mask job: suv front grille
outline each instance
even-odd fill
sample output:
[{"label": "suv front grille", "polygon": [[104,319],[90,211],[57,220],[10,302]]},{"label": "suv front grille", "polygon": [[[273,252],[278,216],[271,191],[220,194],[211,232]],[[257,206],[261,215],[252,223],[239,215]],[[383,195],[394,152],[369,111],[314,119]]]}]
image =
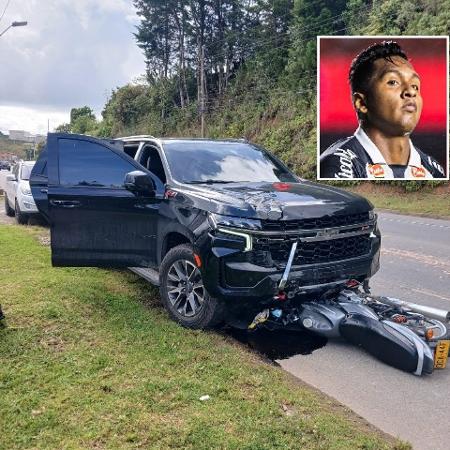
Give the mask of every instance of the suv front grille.
[{"label": "suv front grille", "polygon": [[[369,253],[371,248],[371,240],[368,234],[320,241],[304,242],[298,241],[298,245],[293,264],[296,265],[303,265],[324,263],[353,258],[365,255]],[[284,237],[274,237],[259,237],[254,240],[253,246],[255,263],[261,259],[261,252],[269,253],[273,262],[278,265],[287,263],[292,244],[296,239]]]},{"label": "suv front grille", "polygon": [[282,221],[262,220],[262,231],[280,231],[307,230],[345,226],[363,223],[369,221],[369,212],[355,214],[336,216],[327,216],[319,218],[311,218],[296,220]]}]

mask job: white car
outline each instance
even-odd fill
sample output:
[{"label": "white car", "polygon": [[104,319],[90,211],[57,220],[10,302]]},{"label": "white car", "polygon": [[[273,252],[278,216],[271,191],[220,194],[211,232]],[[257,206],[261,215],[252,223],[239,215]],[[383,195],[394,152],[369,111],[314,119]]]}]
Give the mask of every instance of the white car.
[{"label": "white car", "polygon": [[30,215],[39,213],[32,195],[29,182],[31,171],[36,161],[21,161],[16,164],[13,167],[10,174],[6,177],[5,194],[5,211],[8,216],[15,216],[18,224],[27,224]]}]

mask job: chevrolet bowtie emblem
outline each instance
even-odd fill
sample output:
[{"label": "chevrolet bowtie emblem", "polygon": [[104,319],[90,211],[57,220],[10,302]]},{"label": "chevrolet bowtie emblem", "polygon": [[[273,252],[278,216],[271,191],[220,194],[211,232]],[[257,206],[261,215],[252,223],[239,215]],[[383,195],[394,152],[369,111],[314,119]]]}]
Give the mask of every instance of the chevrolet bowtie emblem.
[{"label": "chevrolet bowtie emblem", "polygon": [[339,230],[327,228],[328,229],[319,230],[317,233],[317,237],[331,237],[335,236],[339,234]]}]

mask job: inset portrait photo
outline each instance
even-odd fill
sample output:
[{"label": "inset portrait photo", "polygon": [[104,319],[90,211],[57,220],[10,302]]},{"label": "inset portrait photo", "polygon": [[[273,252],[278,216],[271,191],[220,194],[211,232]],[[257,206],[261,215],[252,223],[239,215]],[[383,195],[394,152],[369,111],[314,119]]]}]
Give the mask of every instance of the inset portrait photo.
[{"label": "inset portrait photo", "polygon": [[317,45],[318,53],[318,99],[318,151],[318,179],[353,179],[358,180],[377,179],[419,180],[449,179],[448,80],[448,36],[425,37],[385,36],[371,37],[367,36],[319,36]]}]

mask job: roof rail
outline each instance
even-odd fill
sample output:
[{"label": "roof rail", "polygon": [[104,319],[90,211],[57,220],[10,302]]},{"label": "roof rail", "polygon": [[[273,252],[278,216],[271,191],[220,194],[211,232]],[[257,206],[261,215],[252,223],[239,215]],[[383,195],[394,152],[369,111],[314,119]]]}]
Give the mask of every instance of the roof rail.
[{"label": "roof rail", "polygon": [[150,135],[137,135],[133,136],[128,136],[116,138],[115,140],[135,140],[145,138],[152,139],[156,139],[154,136]]}]

